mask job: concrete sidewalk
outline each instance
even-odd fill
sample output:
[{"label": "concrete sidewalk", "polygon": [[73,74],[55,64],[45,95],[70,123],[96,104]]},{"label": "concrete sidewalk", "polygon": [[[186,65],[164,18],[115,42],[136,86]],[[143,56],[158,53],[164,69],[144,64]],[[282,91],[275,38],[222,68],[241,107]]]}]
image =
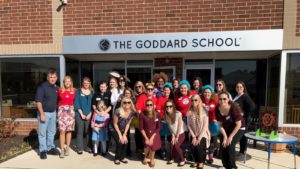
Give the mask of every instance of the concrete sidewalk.
[{"label": "concrete sidewalk", "polygon": [[[52,156],[48,155],[48,160],[41,160],[34,149],[24,154],[0,164],[0,169],[55,169],[98,169],[102,168],[107,169],[121,168],[140,169],[149,169],[149,167],[142,164],[140,160],[134,156],[130,159],[128,164],[115,165],[113,162],[113,153],[111,153],[105,157],[97,156],[95,157],[91,154],[83,152],[83,155],[77,155],[77,153],[71,150],[70,156],[61,159],[57,156]],[[267,157],[267,152],[262,150],[262,145],[258,144],[257,149],[251,148],[254,147],[250,144],[247,153],[246,164],[240,159],[237,160],[237,164],[240,169],[260,169],[267,168],[268,164]],[[270,169],[290,169],[294,168],[294,157],[292,153],[288,151],[281,153],[271,153],[271,158]],[[155,168],[163,169],[178,168],[177,164],[167,165],[165,161],[161,160],[157,160]],[[205,168],[209,169],[218,167],[222,164],[220,159],[215,159],[213,166],[205,165]],[[296,156],[297,165],[299,169],[300,163],[300,157]],[[191,165],[187,164],[181,169],[189,169]]]}]

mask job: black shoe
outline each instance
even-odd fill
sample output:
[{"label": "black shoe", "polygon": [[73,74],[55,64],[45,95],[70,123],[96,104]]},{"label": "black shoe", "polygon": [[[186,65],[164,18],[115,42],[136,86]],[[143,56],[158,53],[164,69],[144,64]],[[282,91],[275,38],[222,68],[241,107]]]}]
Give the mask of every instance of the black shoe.
[{"label": "black shoe", "polygon": [[86,147],[84,151],[89,152],[87,153],[92,153],[92,152],[91,148],[87,147],[87,149]]},{"label": "black shoe", "polygon": [[93,153],[93,155],[94,157],[98,155],[97,153]]},{"label": "black shoe", "polygon": [[47,150],[47,154],[52,155],[60,155],[60,152],[55,148],[50,149],[48,152]]},{"label": "black shoe", "polygon": [[100,154],[104,157],[108,154],[106,153],[105,153]]},{"label": "black shoe", "polygon": [[210,159],[208,160],[207,161],[208,164],[213,164],[213,159]]},{"label": "black shoe", "polygon": [[83,153],[83,151],[79,150],[77,152],[78,155],[82,155]]},{"label": "black shoe", "polygon": [[128,162],[127,160],[123,159],[119,161],[125,164],[129,163]]},{"label": "black shoe", "polygon": [[47,155],[46,151],[42,151],[44,152],[40,152],[40,159],[47,159]]}]

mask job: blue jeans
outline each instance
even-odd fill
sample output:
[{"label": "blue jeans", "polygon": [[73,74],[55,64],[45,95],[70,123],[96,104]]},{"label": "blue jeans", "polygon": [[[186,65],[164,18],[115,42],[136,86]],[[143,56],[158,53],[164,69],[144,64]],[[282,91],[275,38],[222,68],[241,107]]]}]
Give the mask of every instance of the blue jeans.
[{"label": "blue jeans", "polygon": [[55,148],[54,142],[54,138],[56,131],[56,112],[45,112],[46,120],[45,122],[41,122],[40,116],[38,114],[38,133],[39,147],[39,151],[41,152],[45,151],[49,151],[50,149]]}]

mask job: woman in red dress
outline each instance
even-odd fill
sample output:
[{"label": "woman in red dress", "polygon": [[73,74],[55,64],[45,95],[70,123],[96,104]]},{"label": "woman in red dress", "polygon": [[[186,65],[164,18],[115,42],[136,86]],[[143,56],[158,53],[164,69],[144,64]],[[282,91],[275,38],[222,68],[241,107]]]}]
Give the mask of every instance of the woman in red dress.
[{"label": "woman in red dress", "polygon": [[[58,120],[60,135],[59,139],[60,141],[60,147],[61,149],[60,158],[64,158],[64,156],[68,156],[69,155],[71,139],[72,137],[71,135],[74,130],[75,126],[75,119],[74,102],[75,98],[76,90],[73,86],[73,82],[71,77],[69,76],[65,76],[61,88],[58,89],[58,116]],[[65,146],[66,143],[66,148]]]},{"label": "woman in red dress", "polygon": [[154,104],[153,100],[149,99],[147,100],[146,101],[146,110],[145,112],[140,114],[139,119],[139,121],[140,129],[144,139],[144,143],[145,147],[144,150],[145,156],[143,162],[145,166],[148,162],[147,156],[148,157],[150,158],[150,167],[154,167],[155,165],[154,157],[155,155],[155,151],[160,149],[161,145],[160,133],[160,129],[162,128],[161,124],[161,120],[159,115],[160,114],[156,112],[154,108]]}]

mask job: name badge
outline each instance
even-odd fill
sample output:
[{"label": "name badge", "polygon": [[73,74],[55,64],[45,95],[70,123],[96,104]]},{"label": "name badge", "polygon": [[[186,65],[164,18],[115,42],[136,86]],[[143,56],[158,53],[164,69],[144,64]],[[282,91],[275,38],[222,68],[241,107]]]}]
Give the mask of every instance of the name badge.
[{"label": "name badge", "polygon": [[156,123],[158,120],[158,118],[156,118],[155,121]]},{"label": "name badge", "polygon": [[228,116],[227,115],[226,120],[229,120],[230,118],[230,116]]},{"label": "name badge", "polygon": [[102,99],[100,98],[96,98],[96,101],[100,101]]}]

